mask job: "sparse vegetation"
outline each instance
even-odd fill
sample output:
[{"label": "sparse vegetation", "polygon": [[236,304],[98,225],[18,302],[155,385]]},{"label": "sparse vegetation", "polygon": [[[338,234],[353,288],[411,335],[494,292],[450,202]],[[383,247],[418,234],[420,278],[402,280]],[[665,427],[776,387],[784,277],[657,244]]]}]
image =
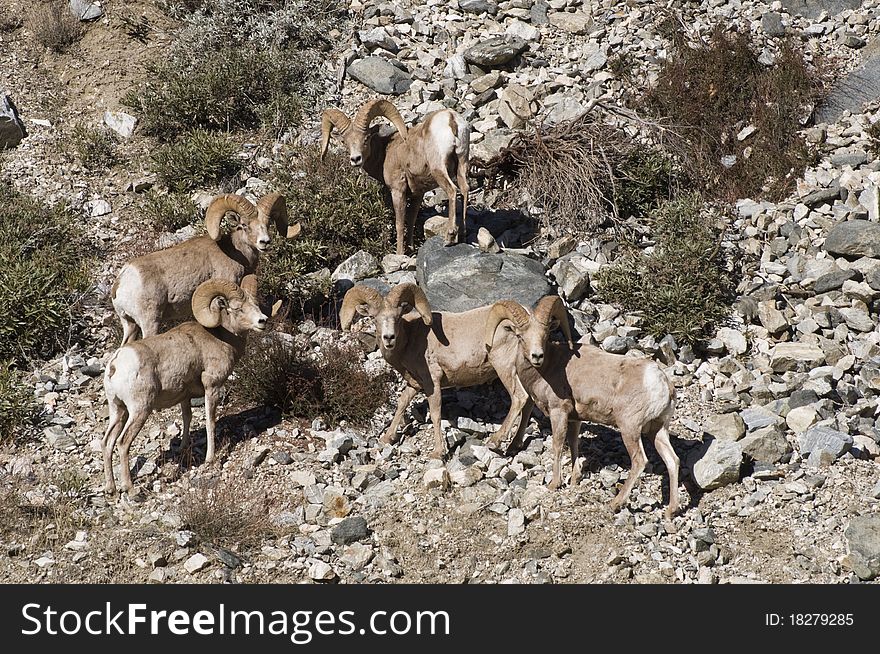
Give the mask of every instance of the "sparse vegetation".
[{"label": "sparse vegetation", "polygon": [[874,152],[880,154],[880,119],[871,124],[867,131],[870,138],[871,146]]},{"label": "sparse vegetation", "polygon": [[81,227],[74,217],[61,208],[48,208],[16,191],[8,182],[0,181],[0,204],[3,208],[3,219],[0,223],[0,358],[21,363],[32,357],[48,357],[66,340],[72,323],[71,316],[80,292],[87,286],[87,259],[83,256],[84,246]]},{"label": "sparse vegetation", "polygon": [[304,339],[290,339],[276,335],[270,338],[252,339],[236,374],[233,393],[242,401],[253,404],[273,406],[294,417],[311,418],[319,415],[332,422],[344,419],[355,424],[365,424],[388,399],[390,374],[372,375],[363,368],[361,352],[357,346],[333,342],[322,346],[318,355]]},{"label": "sparse vegetation", "polygon": [[219,480],[212,488],[192,488],[183,498],[180,504],[179,513],[185,528],[194,532],[201,540],[224,545],[252,545],[277,534],[278,530],[271,522],[266,507],[263,494],[253,485],[236,480]]},{"label": "sparse vegetation", "polygon": [[651,214],[652,230],[656,243],[652,254],[644,254],[635,248],[620,259],[617,264],[603,270],[598,280],[600,292],[605,300],[621,305],[628,310],[642,313],[644,317],[643,327],[658,338],[670,333],[678,340],[692,343],[704,336],[729,313],[735,285],[721,242],[723,230],[719,228],[717,216],[704,208],[703,199],[694,192],[664,203]]},{"label": "sparse vegetation", "polygon": [[201,213],[188,192],[174,191],[164,192],[151,189],[143,195],[142,208],[147,221],[157,230],[174,232],[188,225],[201,223]]},{"label": "sparse vegetation", "polygon": [[19,436],[34,422],[38,412],[38,407],[35,402],[30,387],[26,385],[22,375],[18,370],[14,369],[10,361],[0,361],[0,444],[12,441]]},{"label": "sparse vegetation", "polygon": [[273,244],[272,256],[260,260],[260,292],[270,299],[302,299],[321,289],[303,282],[301,275],[327,267],[331,269],[360,249],[380,257],[386,252],[391,244],[393,221],[383,199],[381,187],[359,171],[353,169],[343,157],[328,152],[322,163],[316,148],[309,148],[278,163],[275,173],[276,184],[286,197],[290,214],[302,223],[302,238],[286,241],[280,239]]},{"label": "sparse vegetation", "polygon": [[22,18],[5,7],[0,7],[0,33],[4,33],[11,32],[20,28],[23,24]]},{"label": "sparse vegetation", "polygon": [[791,40],[782,42],[771,66],[763,63],[746,33],[728,33],[719,25],[707,40],[694,45],[687,43],[682,30],[671,30],[672,52],[661,67],[656,84],[644,96],[639,108],[661,119],[670,121],[679,138],[668,143],[693,181],[699,184],[709,196],[729,201],[746,197],[780,198],[794,183],[810,159],[810,153],[798,132],[809,120],[822,92],[821,75]]},{"label": "sparse vegetation", "polygon": [[68,9],[68,2],[64,0],[51,0],[37,3],[29,12],[27,18],[28,27],[37,43],[57,53],[63,53],[82,38],[85,31],[81,23]]},{"label": "sparse vegetation", "polygon": [[83,165],[92,170],[102,170],[112,167],[118,160],[118,154],[117,150],[118,142],[116,137],[112,131],[98,127],[88,127],[80,123],[71,131],[71,142],[76,153]]},{"label": "sparse vegetation", "polygon": [[152,155],[153,169],[163,183],[170,189],[177,191],[191,190],[201,185],[219,182],[223,178],[235,174],[242,164],[236,157],[237,147],[227,136],[198,129],[184,135],[176,142],[159,147]]},{"label": "sparse vegetation", "polygon": [[149,64],[145,81],[130,91],[122,101],[140,114],[145,132],[168,140],[190,129],[228,130],[234,128],[263,128],[277,135],[299,124],[303,110],[310,108],[322,92],[319,75],[322,51],[329,49],[326,33],[344,19],[346,6],[335,0],[314,4],[303,1],[285,2],[258,0],[205,0],[201,2],[171,3],[170,12],[185,22],[167,59]]}]

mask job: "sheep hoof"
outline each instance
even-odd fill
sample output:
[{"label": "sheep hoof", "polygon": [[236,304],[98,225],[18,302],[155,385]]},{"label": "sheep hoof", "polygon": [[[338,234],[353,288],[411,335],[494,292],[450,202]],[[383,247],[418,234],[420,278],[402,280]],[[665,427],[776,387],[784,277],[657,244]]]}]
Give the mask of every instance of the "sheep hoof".
[{"label": "sheep hoof", "polygon": [[557,479],[553,479],[548,485],[548,489],[551,491],[555,491],[559,488],[561,484],[560,483]]},{"label": "sheep hoof", "polygon": [[615,513],[621,510],[624,502],[616,498],[610,502],[610,506],[611,510]]},{"label": "sheep hoof", "polygon": [[458,230],[454,230],[446,232],[445,240],[444,242],[445,246],[450,246],[458,244],[459,240],[459,235]]},{"label": "sheep hoof", "polygon": [[103,488],[103,493],[109,497],[115,496],[117,491],[115,485],[105,484]]},{"label": "sheep hoof", "polygon": [[428,457],[433,459],[437,459],[444,460],[446,453],[445,449],[439,448],[435,448]]}]

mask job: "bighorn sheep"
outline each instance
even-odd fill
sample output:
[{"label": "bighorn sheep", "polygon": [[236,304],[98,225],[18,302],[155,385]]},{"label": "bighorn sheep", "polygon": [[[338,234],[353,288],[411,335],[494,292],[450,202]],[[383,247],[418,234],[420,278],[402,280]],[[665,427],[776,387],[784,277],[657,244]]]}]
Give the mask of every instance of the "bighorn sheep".
[{"label": "bighorn sheep", "polygon": [[[392,422],[381,439],[383,443],[393,443],[406,408],[420,389],[427,396],[434,433],[435,445],[431,457],[442,459],[446,452],[446,444],[441,429],[441,388],[466,387],[490,382],[498,376],[508,392],[513,392],[515,380],[512,369],[499,368],[497,373],[482,342],[483,328],[492,308],[488,306],[460,313],[433,312],[422,290],[411,282],[395,286],[385,298],[373,288],[359,283],[346,293],[340,312],[342,329],[349,330],[356,313],[373,317],[381,351],[386,361],[402,375],[408,385],[401,395]],[[502,427],[503,431],[513,414],[509,414]]]},{"label": "bighorn sheep", "polygon": [[[322,114],[321,158],[326,154],[331,134],[335,128],[339,140],[348,148],[351,165],[360,167],[369,175],[386,186],[395,215],[397,254],[405,254],[405,244],[412,250],[414,225],[424,194],[440,186],[449,198],[445,243],[451,246],[459,241],[459,230],[456,220],[456,180],[463,199],[462,222],[466,221],[469,186],[468,178],[470,126],[459,114],[449,109],[430,112],[421,123],[408,129],[395,106],[385,99],[374,99],[363,105],[352,120],[338,109],[328,108]],[[389,135],[380,133],[378,126],[370,127],[371,122],[378,117],[388,118],[397,130]]]},{"label": "bighorn sheep", "polygon": [[[123,325],[122,346],[137,338],[138,330],[144,338],[157,334],[164,320],[192,318],[190,301],[197,286],[208,279],[222,279],[238,284],[247,275],[255,272],[260,253],[266,251],[270,245],[269,222],[273,222],[282,238],[288,235],[286,199],[278,193],[271,193],[261,198],[255,206],[243,196],[232,194],[221,195],[214,199],[207,210],[205,220],[208,236],[193,238],[168,248],[135,258],[124,265],[111,290],[111,301]],[[220,236],[221,219],[230,211],[238,214],[239,220],[231,233]]]},{"label": "bighorn sheep", "polygon": [[121,347],[112,356],[105,370],[104,387],[109,407],[109,423],[102,443],[106,494],[116,493],[112,465],[113,449],[118,444],[122,490],[131,494],[133,489],[128,458],[130,446],[152,412],[179,404],[182,416],[181,449],[189,446],[191,416],[190,399],[204,395],[207,439],[206,463],[213,461],[216,413],[220,390],[245,350],[247,331],[265,329],[267,318],[256,304],[256,281],[252,274],[242,281],[243,288],[228,280],[212,279],[200,284],[193,295],[191,305],[196,320],[183,323],[162,334],[154,335]]},{"label": "bighorn sheep", "polygon": [[[560,297],[548,296],[541,300],[532,314],[515,301],[502,301],[493,305],[484,333],[485,345],[498,357],[493,359],[497,365],[511,367],[528,395],[515,394],[511,411],[521,408],[521,421],[516,429],[512,448],[519,445],[533,402],[551,421],[554,463],[550,489],[557,489],[561,483],[561,454],[566,439],[572,452],[572,485],[579,481],[580,471],[575,468],[578,451],[578,439],[582,420],[618,427],[631,460],[632,468],[622,489],[611,503],[615,511],[622,507],[647,462],[641,436],[651,438],[668,471],[670,491],[666,517],[671,518],[679,509],[678,471],[679,460],[669,440],[668,427],[674,408],[675,390],[662,369],[653,361],[611,354],[586,344],[564,345],[546,342],[549,335],[559,324],[570,343],[568,318],[564,311],[547,311],[547,305],[562,307]],[[499,432],[495,441],[496,446],[504,434]]]}]

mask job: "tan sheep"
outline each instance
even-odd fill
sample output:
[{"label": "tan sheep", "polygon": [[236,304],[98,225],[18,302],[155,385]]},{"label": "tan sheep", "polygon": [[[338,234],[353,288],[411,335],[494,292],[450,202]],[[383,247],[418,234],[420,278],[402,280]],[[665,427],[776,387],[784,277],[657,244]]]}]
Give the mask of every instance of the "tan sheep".
[{"label": "tan sheep", "polygon": [[[413,249],[413,227],[425,193],[439,187],[444,190],[449,200],[445,244],[451,245],[459,242],[459,230],[456,218],[456,200],[458,190],[463,196],[462,221],[466,220],[469,187],[468,181],[470,126],[459,114],[449,109],[429,113],[421,123],[408,129],[396,108],[387,100],[375,99],[363,105],[352,120],[338,109],[325,109],[322,118],[321,157],[325,155],[333,130],[349,152],[351,165],[359,167],[386,187],[395,213],[397,254],[405,254],[405,247]],[[371,122],[377,117],[386,117],[398,130],[388,135],[380,133],[378,126],[371,127]]]},{"label": "tan sheep", "polygon": [[247,332],[264,330],[268,319],[256,305],[256,280],[251,274],[242,281],[243,288],[228,280],[207,280],[197,287],[191,301],[195,321],[186,322],[164,333],[150,336],[119,348],[112,356],[105,370],[104,387],[109,407],[109,423],[102,443],[106,494],[116,493],[112,464],[113,450],[118,444],[122,490],[131,494],[133,489],[129,466],[129,451],[131,444],[153,411],[180,405],[183,423],[181,449],[189,446],[192,398],[205,396],[207,442],[206,463],[213,461],[216,415],[220,390],[245,350]]},{"label": "tan sheep", "polygon": [[[399,426],[407,407],[420,390],[427,396],[434,433],[435,447],[430,457],[443,458],[446,453],[446,442],[441,429],[441,389],[451,387],[468,387],[490,382],[498,376],[508,392],[513,392],[515,381],[512,369],[502,369],[499,376],[482,341],[483,328],[491,310],[488,306],[460,313],[433,312],[422,290],[414,284],[406,283],[394,287],[384,299],[378,291],[366,285],[356,285],[345,294],[340,313],[342,329],[349,330],[356,313],[371,316],[375,322],[380,349],[386,361],[401,374],[408,385],[400,397],[395,414],[381,441],[389,444],[396,440]],[[510,429],[509,422],[514,417],[511,412],[500,429],[505,432]]]},{"label": "tan sheep", "polygon": [[[139,336],[148,337],[158,333],[162,322],[169,320],[180,320],[192,317],[191,302],[195,288],[208,279],[222,279],[238,284],[247,275],[255,273],[260,254],[270,247],[269,223],[273,222],[282,238],[288,235],[286,199],[276,192],[260,198],[256,206],[243,197],[233,194],[220,195],[213,200],[206,213],[205,222],[208,236],[193,238],[169,248],[134,258],[124,265],[111,291],[111,301],[123,325],[122,345],[128,344]],[[231,232],[221,235],[221,220],[227,212],[235,212],[240,219]],[[291,228],[292,233],[298,233],[297,229]]]},{"label": "tan sheep", "polygon": [[[669,440],[668,426],[674,411],[675,389],[663,371],[654,361],[607,353],[593,346],[580,343],[569,346],[547,341],[549,335],[558,325],[568,330],[568,318],[563,309],[560,323],[558,311],[547,311],[547,305],[563,307],[560,297],[548,296],[540,301],[532,314],[513,300],[498,302],[493,307],[484,332],[485,344],[496,357],[492,359],[498,367],[512,369],[528,396],[514,395],[511,411],[518,409],[522,418],[516,430],[511,448],[519,447],[533,402],[551,421],[554,464],[550,488],[555,489],[561,485],[561,457],[564,444],[568,441],[572,457],[572,485],[580,480],[580,471],[575,466],[578,453],[578,441],[582,420],[618,427],[631,461],[631,470],[622,489],[611,503],[615,512],[623,506],[647,462],[642,440],[643,436],[652,440],[668,471],[670,488],[666,517],[671,518],[679,509],[679,460]],[[547,315],[556,317],[552,320],[541,319]]]}]

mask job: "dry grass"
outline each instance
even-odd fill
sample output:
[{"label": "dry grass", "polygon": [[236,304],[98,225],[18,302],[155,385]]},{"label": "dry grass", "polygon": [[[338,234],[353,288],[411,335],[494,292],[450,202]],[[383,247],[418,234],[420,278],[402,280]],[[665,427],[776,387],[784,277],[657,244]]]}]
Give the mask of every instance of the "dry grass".
[{"label": "dry grass", "polygon": [[[638,101],[637,108],[673,125],[680,138],[668,143],[690,178],[709,196],[728,201],[746,197],[777,199],[785,195],[810,161],[811,155],[798,132],[810,120],[813,108],[823,94],[822,74],[790,40],[780,42],[773,65],[763,64],[747,33],[726,33],[719,25],[706,40],[693,45],[686,42],[683,30],[671,31],[671,54],[661,67],[656,84]],[[752,126],[755,132],[740,141],[738,134]]]},{"label": "dry grass", "polygon": [[332,342],[322,346],[318,357],[309,344],[298,338],[289,342],[280,336],[259,339],[251,339],[246,356],[239,365],[233,387],[233,393],[236,398],[250,404],[274,406],[291,416],[310,419],[320,415],[332,423],[344,419],[354,424],[366,424],[379,408],[387,403],[391,374],[369,375],[362,365],[362,353],[357,346]]},{"label": "dry grass", "polygon": [[47,2],[40,2],[27,13],[27,25],[37,43],[57,53],[63,53],[80,40],[85,32],[81,22],[69,11],[67,1],[53,0]]},{"label": "dry grass", "polygon": [[71,144],[82,164],[91,170],[106,170],[119,161],[118,150],[118,139],[111,130],[100,127],[90,127],[80,124],[75,126],[71,133]]},{"label": "dry grass", "polygon": [[202,540],[217,544],[247,546],[278,535],[278,529],[272,524],[267,510],[265,494],[252,483],[238,479],[234,480],[220,480],[211,488],[191,488],[179,505],[179,513],[185,528],[191,530]]}]

